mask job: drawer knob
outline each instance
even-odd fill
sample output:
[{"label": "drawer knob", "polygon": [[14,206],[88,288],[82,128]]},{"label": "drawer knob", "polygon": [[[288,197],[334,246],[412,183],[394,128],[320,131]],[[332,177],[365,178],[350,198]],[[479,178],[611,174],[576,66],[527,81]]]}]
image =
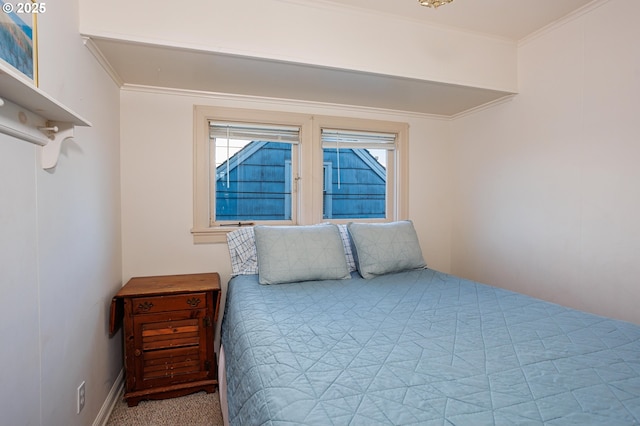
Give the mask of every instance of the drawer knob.
[{"label": "drawer knob", "polygon": [[200,299],[195,297],[192,298],[187,300],[187,304],[192,307],[196,307],[199,305],[200,301]]},{"label": "drawer knob", "polygon": [[153,303],[146,301],[143,303],[145,304],[141,303],[138,305],[138,309],[139,309],[146,312],[147,311],[148,311],[154,306]]},{"label": "drawer knob", "polygon": [[139,357],[141,354],[141,353],[140,349],[136,349],[134,352],[135,356]]}]

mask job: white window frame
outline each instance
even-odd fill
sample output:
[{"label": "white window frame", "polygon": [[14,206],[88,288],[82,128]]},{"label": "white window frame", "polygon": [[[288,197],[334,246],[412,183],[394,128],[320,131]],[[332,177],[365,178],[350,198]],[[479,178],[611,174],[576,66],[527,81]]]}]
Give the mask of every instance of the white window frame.
[{"label": "white window frame", "polygon": [[[226,234],[238,228],[233,226],[220,226],[213,219],[211,196],[215,197],[215,176],[211,175],[211,165],[215,160],[211,151],[209,121],[222,121],[290,126],[300,127],[300,141],[296,154],[292,155],[292,170],[294,170],[291,221],[280,221],[274,222],[279,224],[302,225],[326,222],[343,223],[351,221],[366,222],[386,222],[408,218],[408,123],[342,117],[322,116],[306,114],[195,105],[194,110],[194,224],[191,232],[196,243],[213,243],[226,242]],[[324,168],[321,128],[340,129],[367,132],[393,133],[397,135],[395,148],[387,163],[387,195],[386,218],[368,219],[339,220],[323,219],[323,204]],[[275,224],[268,221],[257,224]]]},{"label": "white window frame", "polygon": [[[332,195],[331,190],[332,189],[331,176],[333,171],[332,168],[332,164],[329,162],[323,162],[323,200],[322,215],[324,220],[328,220],[331,219],[333,209],[332,202],[332,197],[328,197],[328,195]],[[325,219],[325,212],[328,210],[331,214],[331,216]],[[329,200],[327,205],[325,207],[325,201]]]}]

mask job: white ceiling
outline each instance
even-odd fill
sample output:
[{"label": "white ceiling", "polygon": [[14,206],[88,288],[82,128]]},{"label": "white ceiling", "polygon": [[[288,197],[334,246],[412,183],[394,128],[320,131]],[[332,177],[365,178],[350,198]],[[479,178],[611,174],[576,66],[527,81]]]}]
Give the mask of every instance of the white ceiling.
[{"label": "white ceiling", "polygon": [[[513,95],[507,92],[446,84],[379,74],[232,55],[92,37],[95,46],[123,84],[278,98],[379,108],[446,116],[452,116],[468,110]],[[420,6],[416,0],[281,0],[301,3],[312,2],[357,9],[367,8],[367,12],[398,15],[411,19],[418,19],[436,25],[450,26],[499,37],[518,40],[589,4],[591,0],[456,0],[435,10]]]},{"label": "white ceiling", "polygon": [[594,0],[455,0],[451,3],[434,9],[419,5],[417,0],[315,0],[327,3],[364,9],[415,19],[438,25],[450,26],[514,40],[519,40],[592,2]]}]

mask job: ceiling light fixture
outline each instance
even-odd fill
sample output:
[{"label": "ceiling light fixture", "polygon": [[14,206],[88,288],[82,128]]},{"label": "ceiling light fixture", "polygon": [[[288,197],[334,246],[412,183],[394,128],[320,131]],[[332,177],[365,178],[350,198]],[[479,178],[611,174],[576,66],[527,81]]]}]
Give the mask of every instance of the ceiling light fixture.
[{"label": "ceiling light fixture", "polygon": [[445,4],[451,3],[454,0],[418,0],[419,3],[423,6],[431,7],[436,8]]}]

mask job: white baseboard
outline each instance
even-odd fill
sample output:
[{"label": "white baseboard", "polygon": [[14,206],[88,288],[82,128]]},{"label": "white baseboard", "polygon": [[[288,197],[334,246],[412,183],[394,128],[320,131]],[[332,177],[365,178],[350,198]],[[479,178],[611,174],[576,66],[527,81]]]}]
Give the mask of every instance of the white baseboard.
[{"label": "white baseboard", "polygon": [[124,369],[122,369],[116,379],[113,385],[96,418],[93,423],[93,426],[105,426],[108,420],[115,405],[118,401],[123,392],[124,384]]}]

